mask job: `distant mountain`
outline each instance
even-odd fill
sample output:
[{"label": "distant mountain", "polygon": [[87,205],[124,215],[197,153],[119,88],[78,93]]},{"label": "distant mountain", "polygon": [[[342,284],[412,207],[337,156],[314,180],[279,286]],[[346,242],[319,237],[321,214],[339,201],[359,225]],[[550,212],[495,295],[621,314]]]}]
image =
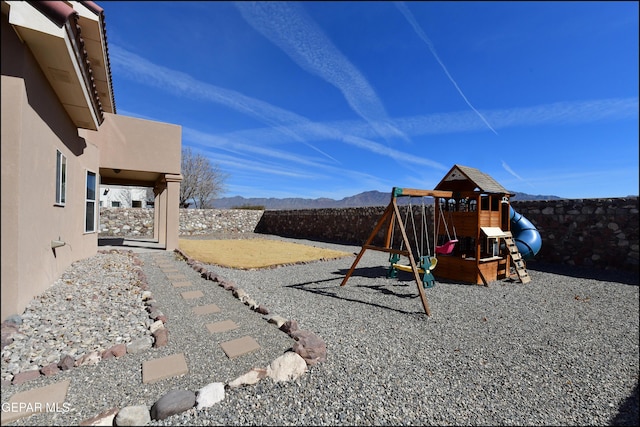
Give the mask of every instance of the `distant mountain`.
[{"label": "distant mountain", "polygon": [[515,192],[511,192],[515,195],[511,197],[511,201],[521,201],[544,200],[559,200],[563,198],[551,195],[533,195],[525,193]]},{"label": "distant mountain", "polygon": [[[386,206],[390,200],[390,192],[366,191],[356,195],[337,200],[326,198],[309,199],[301,198],[245,198],[240,196],[219,198],[213,200],[213,206],[217,209],[228,209],[246,206],[262,206],[266,209],[275,210],[308,209],[337,208],[377,206]],[[556,196],[536,195],[532,195],[524,193],[514,192],[515,196],[511,200],[516,201],[539,200],[555,200],[561,198]]]}]

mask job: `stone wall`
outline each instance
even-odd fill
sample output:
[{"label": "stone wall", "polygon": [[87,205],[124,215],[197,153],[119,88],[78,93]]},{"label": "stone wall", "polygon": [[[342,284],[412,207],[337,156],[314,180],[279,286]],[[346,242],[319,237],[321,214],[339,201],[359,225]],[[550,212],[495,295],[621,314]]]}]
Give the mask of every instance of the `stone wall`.
[{"label": "stone wall", "polygon": [[[535,259],[552,263],[602,268],[638,271],[639,263],[639,232],[638,197],[633,198],[583,199],[513,202],[512,207],[538,228],[542,239],[542,247]],[[230,210],[216,210],[180,209],[180,235],[204,235],[219,232],[253,232],[305,239],[359,245],[367,239],[386,207],[375,207],[331,209],[272,210],[262,211],[236,209]],[[100,236],[122,236],[153,237],[153,209],[101,208]],[[382,237],[381,231],[374,242],[380,245]]]},{"label": "stone wall", "polygon": [[540,232],[542,240],[542,247],[536,258],[544,261],[571,265],[590,266],[606,269],[618,269],[639,271],[639,222],[638,197],[632,198],[589,199],[513,202],[512,207],[533,223]]},{"label": "stone wall", "polygon": [[[189,209],[180,209],[179,235],[183,236],[196,235],[204,235],[222,232],[232,232],[236,233],[253,232],[263,213],[261,210],[249,210]],[[153,230],[154,210],[143,208],[112,208],[100,207],[100,237],[132,237],[153,238]]]},{"label": "stone wall", "polygon": [[[542,239],[542,247],[535,259],[546,262],[582,266],[590,266],[605,269],[639,270],[639,232],[638,197],[633,198],[587,199],[512,202],[512,207],[537,227]],[[385,207],[274,211],[265,211],[256,229],[260,233],[361,245],[368,238]],[[374,242],[379,245],[383,236],[380,232]],[[429,217],[428,224],[433,224]]]},{"label": "stone wall", "polygon": [[[360,245],[364,243],[373,230],[376,224],[384,212],[385,206],[379,207],[343,208],[284,210],[269,210],[265,211],[255,231],[259,233],[277,235],[288,237]],[[382,231],[375,243],[381,243]]]}]

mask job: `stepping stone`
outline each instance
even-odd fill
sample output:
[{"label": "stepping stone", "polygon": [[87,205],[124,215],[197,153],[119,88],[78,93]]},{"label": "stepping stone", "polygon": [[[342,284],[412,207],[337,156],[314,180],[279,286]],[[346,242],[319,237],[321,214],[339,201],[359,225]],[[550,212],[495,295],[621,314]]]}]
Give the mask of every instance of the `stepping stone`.
[{"label": "stepping stone", "polygon": [[194,291],[190,291],[181,293],[181,296],[185,299],[193,299],[201,297],[205,296],[204,295],[201,290],[198,290]]},{"label": "stepping stone", "polygon": [[185,287],[190,286],[193,284],[189,281],[180,281],[176,282],[172,282],[172,285],[175,287]]},{"label": "stepping stone", "polygon": [[210,333],[214,333],[223,332],[235,329],[239,327],[236,323],[231,320],[226,320],[207,324],[206,326]]},{"label": "stepping stone", "polygon": [[70,380],[64,380],[50,385],[14,394],[8,401],[2,405],[1,420],[2,425],[37,413],[58,411],[61,412],[71,409],[64,404],[70,383]]},{"label": "stepping stone", "polygon": [[223,350],[230,359],[233,359],[240,356],[257,350],[261,348],[259,344],[253,338],[248,336],[244,336],[244,337],[237,339],[225,342],[220,344]]},{"label": "stepping stone", "polygon": [[176,274],[177,272],[173,274],[167,274],[167,278],[172,281],[175,281],[186,280],[186,278],[185,276],[180,274]]},{"label": "stepping stone", "polygon": [[142,367],[142,381],[144,384],[149,383],[154,383],[169,378],[187,374],[188,370],[185,358],[184,353],[180,353],[174,355],[143,362]]},{"label": "stepping stone", "polygon": [[178,270],[175,268],[170,268],[165,269],[160,269],[167,275],[171,275],[171,274],[175,275],[180,274],[179,270]]},{"label": "stepping stone", "polygon": [[203,315],[212,313],[216,313],[220,312],[220,308],[217,305],[213,304],[208,304],[210,305],[199,306],[195,307],[192,309],[193,313],[199,315]]}]

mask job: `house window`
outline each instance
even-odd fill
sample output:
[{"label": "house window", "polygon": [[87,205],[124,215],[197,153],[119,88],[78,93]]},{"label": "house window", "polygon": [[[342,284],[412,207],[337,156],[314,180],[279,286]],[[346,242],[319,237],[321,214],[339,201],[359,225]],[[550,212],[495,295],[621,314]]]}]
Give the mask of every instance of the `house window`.
[{"label": "house window", "polygon": [[111,203],[111,207],[119,207],[121,206],[120,201],[112,201]]},{"label": "house window", "polygon": [[64,206],[66,202],[66,157],[58,150],[56,150],[56,195],[55,204],[58,205]]},{"label": "house window", "polygon": [[96,202],[97,180],[96,173],[87,170],[86,180],[85,219],[85,232],[95,232],[96,226]]},{"label": "house window", "polygon": [[141,208],[142,206],[142,201],[138,200],[134,200],[133,202],[132,200],[132,207],[135,208]]}]

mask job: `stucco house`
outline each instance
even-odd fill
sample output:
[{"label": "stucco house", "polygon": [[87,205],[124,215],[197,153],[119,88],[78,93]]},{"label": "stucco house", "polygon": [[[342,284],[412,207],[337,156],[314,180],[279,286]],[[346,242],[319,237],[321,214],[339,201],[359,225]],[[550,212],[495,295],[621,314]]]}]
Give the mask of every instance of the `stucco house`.
[{"label": "stucco house", "polygon": [[152,207],[153,203],[148,203],[148,189],[143,187],[126,187],[115,185],[101,185],[99,189],[99,206],[107,208],[109,207],[120,208],[143,208]]},{"label": "stucco house", "polygon": [[32,298],[47,289],[74,261],[95,255],[98,249],[99,213],[99,185],[112,185],[152,187],[154,191],[154,239],[166,250],[176,249],[178,242],[179,199],[182,128],[177,125],[117,115],[110,69],[104,10],[92,1],[2,1],[1,101],[1,320],[13,314],[20,314]]}]

